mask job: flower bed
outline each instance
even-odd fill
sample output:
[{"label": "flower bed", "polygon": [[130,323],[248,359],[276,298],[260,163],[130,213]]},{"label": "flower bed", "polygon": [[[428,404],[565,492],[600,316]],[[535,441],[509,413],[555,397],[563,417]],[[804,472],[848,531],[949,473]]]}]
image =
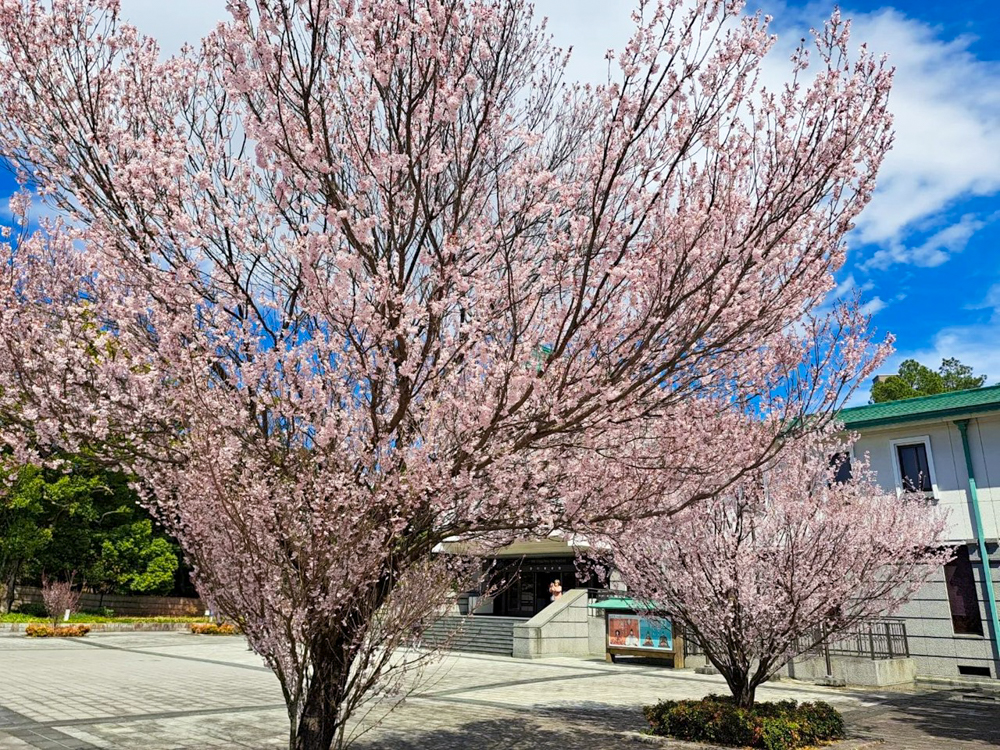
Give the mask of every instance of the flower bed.
[{"label": "flower bed", "polygon": [[31,623],[25,629],[25,634],[29,637],[36,637],[40,638],[49,637],[81,637],[90,632],[90,627],[86,625],[67,625],[59,627],[44,623]]},{"label": "flower bed", "polygon": [[687,740],[740,747],[759,748],[763,750],[790,750],[844,738],[844,724],[841,716],[832,706],[823,702],[797,704],[793,700],[757,703],[750,709],[738,708],[730,697],[711,695],[701,700],[663,701],[655,705],[643,707],[643,711],[653,734]]},{"label": "flower bed", "polygon": [[240,633],[234,624],[228,623],[217,624],[215,623],[192,623],[189,628],[193,634],[204,635],[235,635]]}]

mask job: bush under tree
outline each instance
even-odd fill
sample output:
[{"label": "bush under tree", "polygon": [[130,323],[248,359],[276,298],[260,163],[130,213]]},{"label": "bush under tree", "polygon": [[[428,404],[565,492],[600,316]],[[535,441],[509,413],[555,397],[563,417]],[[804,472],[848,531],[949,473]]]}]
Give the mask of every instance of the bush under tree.
[{"label": "bush under tree", "polygon": [[816,746],[845,737],[844,723],[840,714],[826,702],[798,703],[792,700],[757,703],[751,707],[742,707],[730,696],[710,695],[700,700],[668,700],[642,708],[653,734],[692,741],[771,750],[792,750],[796,748]]}]

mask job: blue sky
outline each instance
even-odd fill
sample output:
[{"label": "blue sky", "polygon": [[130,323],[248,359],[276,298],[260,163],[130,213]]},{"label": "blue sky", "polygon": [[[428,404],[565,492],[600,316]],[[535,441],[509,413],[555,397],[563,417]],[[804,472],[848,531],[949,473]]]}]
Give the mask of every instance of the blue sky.
[{"label": "blue sky", "polygon": [[[897,142],[881,173],[879,191],[850,238],[850,260],[839,276],[841,294],[860,290],[869,307],[877,331],[895,333],[897,352],[882,370],[891,373],[900,360],[913,356],[935,367],[942,357],[955,356],[989,376],[989,383],[1000,382],[1000,96],[1000,7],[992,0],[897,0],[895,6],[874,0],[852,0],[842,5],[843,14],[854,19],[854,38],[888,54],[898,72],[890,106],[896,117]],[[620,47],[629,34],[632,0],[535,0],[539,13],[549,16],[556,42],[575,47],[571,75],[584,80],[603,77],[605,49]],[[223,0],[122,0],[123,13],[146,33],[157,35],[166,53],[176,50],[185,41],[194,42],[225,15]],[[749,4],[774,16],[774,29],[780,34],[779,48],[788,48],[832,11],[834,3],[758,0]],[[0,199],[15,189],[7,174],[0,174]],[[785,58],[776,54],[774,76]],[[853,399],[863,404],[867,390]]]}]

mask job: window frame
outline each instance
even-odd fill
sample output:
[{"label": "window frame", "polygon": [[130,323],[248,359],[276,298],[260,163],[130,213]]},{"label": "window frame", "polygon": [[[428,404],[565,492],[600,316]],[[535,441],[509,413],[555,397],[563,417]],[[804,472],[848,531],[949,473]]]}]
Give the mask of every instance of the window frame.
[{"label": "window frame", "polygon": [[927,459],[931,491],[923,494],[939,499],[939,491],[931,446],[930,435],[915,436],[890,440],[889,444],[893,469],[897,498],[903,494],[902,473],[898,452],[898,446],[924,445]]}]

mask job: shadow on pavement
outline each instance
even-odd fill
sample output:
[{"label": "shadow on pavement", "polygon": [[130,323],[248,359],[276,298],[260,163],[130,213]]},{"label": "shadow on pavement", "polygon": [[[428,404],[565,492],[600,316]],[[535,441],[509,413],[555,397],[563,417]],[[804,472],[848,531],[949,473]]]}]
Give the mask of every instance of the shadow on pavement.
[{"label": "shadow on pavement", "polygon": [[374,736],[362,736],[351,746],[357,750],[504,750],[592,750],[641,748],[647,745],[624,738],[620,732],[640,730],[646,726],[640,712],[634,708],[618,708],[605,705],[584,703],[565,707],[549,707],[527,710],[518,715],[497,719],[474,721],[453,728],[406,734],[385,729]]},{"label": "shadow on pavement", "polygon": [[885,738],[888,748],[948,750],[952,748],[977,748],[1000,747],[1000,702],[969,697],[964,698],[961,692],[942,691],[903,698],[893,698],[873,708],[844,712],[849,730]]}]

